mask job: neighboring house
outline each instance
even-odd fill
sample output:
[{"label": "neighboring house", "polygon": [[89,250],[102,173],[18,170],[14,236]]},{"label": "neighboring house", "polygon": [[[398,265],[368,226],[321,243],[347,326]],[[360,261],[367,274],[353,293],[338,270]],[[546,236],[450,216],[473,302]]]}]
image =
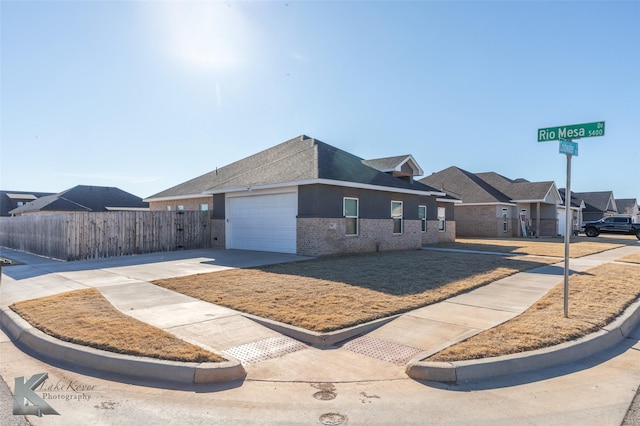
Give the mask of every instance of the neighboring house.
[{"label": "neighboring house", "polygon": [[462,201],[455,205],[455,214],[457,237],[512,237],[528,235],[532,230],[538,236],[556,236],[558,232],[558,212],[557,207],[562,201],[554,181],[530,182],[523,179],[512,180],[493,172],[475,174],[453,166],[419,180],[421,182],[440,190]]},{"label": "neighboring house", "polygon": [[[585,208],[585,204],[582,199],[576,198],[575,193],[571,193],[570,207],[572,224],[571,225],[572,233],[575,233],[579,231],[583,222],[583,211]],[[559,225],[558,234],[564,237],[566,218],[565,207],[565,188],[558,189],[562,199],[562,205],[558,205],[558,213]]]},{"label": "neighboring house", "polygon": [[50,214],[68,212],[96,212],[126,210],[148,210],[148,203],[144,202],[141,198],[115,187],[108,187],[79,185],[57,194],[49,195],[39,198],[12,210],[9,213],[14,216],[33,214]]},{"label": "neighboring house", "polygon": [[584,202],[584,207],[582,220],[584,222],[595,221],[603,217],[618,214],[618,211],[615,199],[612,191],[600,191],[598,192],[572,192],[573,197]]},{"label": "neighboring house", "polygon": [[52,195],[52,193],[42,192],[13,191],[0,191],[0,216],[4,217],[6,216],[10,216],[9,211],[22,206],[43,196]]},{"label": "neighboring house", "polygon": [[640,223],[640,207],[636,198],[631,198],[629,199],[615,199],[616,206],[619,214],[626,215],[630,215],[634,223]]},{"label": "neighboring house", "polygon": [[424,244],[455,240],[454,204],[457,200],[413,179],[423,172],[411,155],[368,161],[315,139],[303,135],[173,187],[147,198],[151,210],[212,210],[212,242],[215,247],[316,255],[419,248]]}]

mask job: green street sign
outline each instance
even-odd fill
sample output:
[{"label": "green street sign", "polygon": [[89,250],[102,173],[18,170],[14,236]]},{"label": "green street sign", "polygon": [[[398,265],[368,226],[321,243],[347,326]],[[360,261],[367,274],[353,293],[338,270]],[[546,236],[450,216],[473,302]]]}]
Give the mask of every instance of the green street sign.
[{"label": "green street sign", "polygon": [[538,129],[538,142],[543,142],[564,139],[564,140],[571,139],[576,139],[588,137],[604,136],[605,126],[605,122],[599,122],[571,125]]}]

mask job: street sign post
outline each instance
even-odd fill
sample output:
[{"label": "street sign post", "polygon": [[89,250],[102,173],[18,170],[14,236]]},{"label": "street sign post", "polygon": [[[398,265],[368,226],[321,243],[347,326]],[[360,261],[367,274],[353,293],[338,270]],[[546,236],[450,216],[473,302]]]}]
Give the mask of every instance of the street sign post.
[{"label": "street sign post", "polygon": [[564,316],[568,319],[568,299],[569,289],[568,285],[569,271],[569,249],[572,219],[570,214],[571,196],[571,156],[578,156],[578,144],[572,141],[572,139],[600,136],[604,136],[605,128],[605,121],[597,122],[553,127],[538,129],[538,142],[543,142],[559,140],[559,152],[567,156],[566,169],[565,210],[564,254]]}]

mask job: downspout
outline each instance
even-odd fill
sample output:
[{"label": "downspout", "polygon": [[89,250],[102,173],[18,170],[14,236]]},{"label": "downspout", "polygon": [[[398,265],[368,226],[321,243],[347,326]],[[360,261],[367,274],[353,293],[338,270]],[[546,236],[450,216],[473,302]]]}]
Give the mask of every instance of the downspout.
[{"label": "downspout", "polygon": [[540,237],[540,227],[541,223],[540,218],[540,202],[537,202],[536,206],[537,208],[536,230],[536,236],[539,237]]}]

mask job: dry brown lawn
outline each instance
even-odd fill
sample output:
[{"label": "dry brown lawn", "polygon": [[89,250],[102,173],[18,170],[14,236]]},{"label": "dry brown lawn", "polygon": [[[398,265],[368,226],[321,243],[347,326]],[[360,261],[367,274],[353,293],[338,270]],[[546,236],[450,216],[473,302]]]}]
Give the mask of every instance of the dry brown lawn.
[{"label": "dry brown lawn", "polygon": [[[560,257],[564,258],[564,239],[559,238],[541,238],[529,239],[525,238],[491,239],[472,238],[456,239],[456,241],[451,243],[439,243],[436,247],[499,252],[545,256]],[[572,258],[577,258],[597,253],[630,244],[638,240],[633,236],[608,236],[595,238],[579,237],[571,237],[570,251],[569,256]]]},{"label": "dry brown lawn", "polygon": [[[559,238],[497,240],[467,239],[436,246],[443,247],[532,255],[528,256],[504,256],[423,250],[331,257],[251,269],[236,269],[157,281],[155,284],[214,303],[311,330],[326,332],[400,313],[443,300],[518,272],[561,261],[564,253],[563,240]],[[573,339],[598,329],[611,320],[640,295],[640,267],[632,263],[640,263],[640,253],[620,259],[631,264],[610,264],[570,277],[570,319],[563,319],[562,286],[557,287],[524,314],[513,320],[452,347],[432,358],[443,360],[479,358],[534,349]],[[127,354],[186,361],[221,361],[220,357],[176,338],[168,333],[129,317],[117,310],[95,289],[77,291],[15,304],[10,307],[44,332],[67,341]],[[579,257],[628,244],[637,244],[636,239],[573,237],[570,256]]]},{"label": "dry brown lawn", "polygon": [[225,361],[222,357],[179,339],[171,334],[121,313],[106,300],[98,290],[92,288],[73,291],[52,296],[14,303],[10,308],[39,330],[61,340],[117,353],[169,360],[191,362],[216,362]]},{"label": "dry brown lawn", "polygon": [[571,340],[599,330],[611,321],[640,296],[640,266],[632,265],[604,264],[581,274],[571,275],[569,282],[569,293],[568,318],[564,318],[564,283],[559,284],[529,309],[519,316],[494,328],[490,329],[446,349],[428,358],[427,361],[441,361],[445,362],[476,359],[510,354],[543,348]]},{"label": "dry brown lawn", "polygon": [[443,300],[516,273],[558,261],[557,259],[526,257],[507,257],[491,255],[416,250],[320,258],[308,261],[275,265],[249,269],[237,269],[155,281],[156,285],[203,300],[251,314],[318,332],[328,332],[404,312]]},{"label": "dry brown lawn", "polygon": [[640,252],[638,253],[632,254],[619,259],[619,261],[631,263],[640,263]]}]

